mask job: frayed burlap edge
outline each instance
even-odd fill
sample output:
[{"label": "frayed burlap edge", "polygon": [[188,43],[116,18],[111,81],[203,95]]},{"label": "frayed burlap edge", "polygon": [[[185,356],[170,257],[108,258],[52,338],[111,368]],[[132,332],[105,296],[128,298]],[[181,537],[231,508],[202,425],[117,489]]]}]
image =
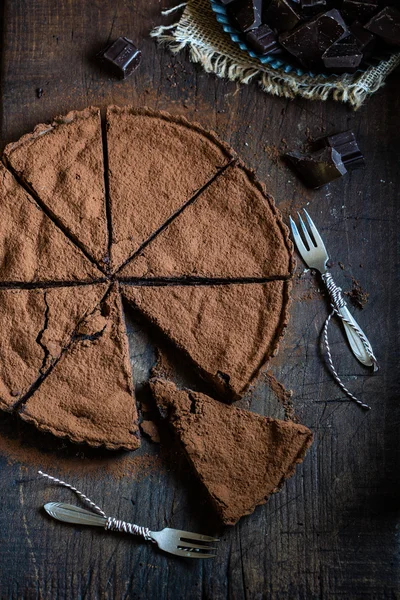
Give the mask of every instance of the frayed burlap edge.
[{"label": "frayed burlap edge", "polygon": [[215,17],[208,0],[190,0],[186,3],[181,4],[163,14],[169,14],[185,6],[184,12],[178,22],[168,26],[160,26],[153,30],[150,35],[156,38],[159,43],[167,45],[172,52],[176,53],[187,47],[191,61],[200,64],[206,72],[215,74],[219,77],[246,84],[256,79],[265,92],[288,98],[299,96],[312,100],[325,100],[329,98],[349,104],[355,109],[359,108],[369,96],[383,86],[386,78],[400,63],[400,53],[396,53],[389,60],[383,60],[376,66],[370,67],[363,73],[348,74],[341,76],[333,76],[328,78],[321,76],[298,75],[292,72],[287,74],[283,69],[273,69],[250,57],[236,45],[222,29]]}]

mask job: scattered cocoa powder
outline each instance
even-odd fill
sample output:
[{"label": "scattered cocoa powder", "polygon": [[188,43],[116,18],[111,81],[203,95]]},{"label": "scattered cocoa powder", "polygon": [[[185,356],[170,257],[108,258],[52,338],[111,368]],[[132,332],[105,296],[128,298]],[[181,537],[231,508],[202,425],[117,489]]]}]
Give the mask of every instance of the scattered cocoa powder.
[{"label": "scattered cocoa powder", "polygon": [[358,280],[352,277],[352,289],[349,291],[345,291],[344,294],[348,297],[350,301],[356,308],[363,309],[368,301],[369,294],[367,291],[363,290]]},{"label": "scattered cocoa powder", "polygon": [[296,416],[292,399],[293,393],[291,390],[286,390],[282,383],[279,382],[272,373],[271,371],[266,371],[264,374],[265,379],[272,390],[283,407],[285,412],[285,419],[293,422],[298,423],[298,420]]}]

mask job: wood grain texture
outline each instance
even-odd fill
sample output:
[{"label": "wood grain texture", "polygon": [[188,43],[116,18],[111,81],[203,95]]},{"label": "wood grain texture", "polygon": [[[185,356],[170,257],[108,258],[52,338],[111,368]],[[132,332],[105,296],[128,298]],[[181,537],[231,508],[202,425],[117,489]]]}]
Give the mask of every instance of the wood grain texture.
[{"label": "wood grain texture", "polygon": [[[142,471],[118,477],[106,466],[118,459],[104,454],[104,468],[96,473],[90,466],[94,453],[40,435],[9,417],[0,416],[0,599],[194,599],[226,600],[305,599],[387,600],[400,597],[398,521],[400,514],[400,461],[397,363],[398,355],[398,172],[400,95],[397,74],[356,113],[341,104],[268,97],[254,85],[240,87],[206,74],[189,62],[186,52],[174,57],[148,37],[149,30],[161,22],[160,11],[165,2],[138,0],[90,0],[4,0],[1,64],[1,147],[56,115],[92,104],[104,107],[109,103],[145,105],[183,115],[217,131],[265,181],[285,217],[305,204],[321,230],[332,257],[334,278],[347,291],[353,275],[369,293],[368,305],[356,316],[373,344],[381,369],[373,378],[357,363],[344,343],[340,328],[334,325],[331,335],[333,352],[340,375],[373,409],[367,414],[344,400],[322,363],[317,341],[328,306],[317,290],[320,286],[299,261],[294,288],[290,327],[271,368],[277,378],[292,390],[298,419],[315,431],[315,442],[307,458],[281,492],[235,527],[223,530],[217,559],[209,562],[190,562],[166,556],[130,537],[59,524],[46,518],[40,508],[48,500],[76,501],[70,493],[38,479],[35,471],[45,464],[52,474],[67,478],[111,514],[155,528],[169,526],[213,533],[217,531],[203,493],[177,451],[165,451],[145,440],[138,453]],[[281,162],[275,161],[270,147],[297,149],[311,137],[351,128],[355,131],[369,168],[354,172],[316,193],[305,189]],[[120,34],[133,38],[144,52],[140,69],[123,83],[110,78],[94,61],[95,53]],[[127,323],[139,401],[146,398],[146,377],[155,359],[154,340],[127,310]],[[282,415],[282,410],[262,379],[242,404],[262,414]],[[42,98],[37,97],[36,89],[43,88]]]}]

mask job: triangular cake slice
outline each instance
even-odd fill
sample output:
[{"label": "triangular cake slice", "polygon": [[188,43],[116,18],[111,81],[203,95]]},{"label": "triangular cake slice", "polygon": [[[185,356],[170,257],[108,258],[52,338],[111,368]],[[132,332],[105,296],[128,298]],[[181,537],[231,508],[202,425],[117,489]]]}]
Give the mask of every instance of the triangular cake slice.
[{"label": "triangular cake slice", "polygon": [[126,300],[152,323],[192,360],[202,375],[212,381],[219,391],[228,399],[235,399],[241,396],[258,374],[261,368],[276,351],[279,340],[287,323],[288,317],[289,289],[290,281],[273,281],[262,284],[245,284],[180,286],[136,286],[122,285],[121,290]]},{"label": "triangular cake slice", "polygon": [[126,261],[140,246],[151,235],[220,170],[232,157],[232,151],[213,134],[179,117],[175,117],[167,113],[126,107],[109,107],[107,114],[107,139],[112,227],[112,240],[111,257],[114,270]]},{"label": "triangular cake slice", "polygon": [[252,513],[257,506],[265,503],[271,494],[279,490],[284,481],[294,474],[296,465],[302,462],[306,452],[312,442],[312,433],[307,427],[288,421],[283,421],[261,416],[248,411],[232,407],[216,401],[206,395],[188,390],[178,390],[172,382],[160,379],[151,380],[151,388],[160,412],[168,421],[196,474],[206,489],[213,505],[223,523],[227,525],[233,525],[243,516]]},{"label": "triangular cake slice", "polygon": [[145,247],[121,271],[119,276],[129,278],[183,278],[192,277],[220,279],[290,277],[294,268],[294,261],[288,231],[276,209],[272,198],[267,195],[263,187],[249,170],[240,164],[230,166]]},{"label": "triangular cake slice", "polygon": [[10,412],[44,376],[48,370],[58,359],[63,351],[69,344],[80,322],[86,318],[95,308],[106,292],[107,284],[90,285],[45,289],[0,289],[0,332],[0,408]]},{"label": "triangular cake slice", "polygon": [[87,443],[93,447],[104,446],[109,449],[136,449],[140,446],[136,406],[134,396],[128,346],[120,295],[114,288],[109,295],[86,322],[82,324],[77,333],[75,341],[60,359],[35,392],[20,409],[20,417],[35,425],[39,429],[78,443]]},{"label": "triangular cake slice", "polygon": [[97,279],[104,276],[62,232],[45,213],[41,210],[32,197],[20,187],[12,175],[0,162],[0,283],[20,282],[24,283],[86,281]]},{"label": "triangular cake slice", "polygon": [[82,111],[73,111],[63,117],[57,118],[52,124],[38,125],[32,133],[23,136],[18,142],[9,144],[3,152],[7,162],[27,186],[32,189],[54,219],[68,234],[77,243],[100,264],[108,260],[108,234],[106,210],[102,138],[100,112],[98,108],[88,108]]}]

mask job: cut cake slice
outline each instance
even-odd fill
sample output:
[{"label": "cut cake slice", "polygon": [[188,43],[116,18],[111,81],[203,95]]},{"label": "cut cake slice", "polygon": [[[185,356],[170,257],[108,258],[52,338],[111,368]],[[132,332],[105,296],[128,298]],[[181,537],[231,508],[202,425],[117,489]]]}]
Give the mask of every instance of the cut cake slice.
[{"label": "cut cake slice", "polygon": [[265,503],[271,494],[279,490],[284,481],[295,473],[295,466],[302,462],[306,452],[312,442],[312,433],[307,427],[288,421],[282,421],[262,416],[218,402],[206,395],[188,390],[178,390],[172,382],[160,379],[151,380],[151,389],[161,414],[166,418],[196,474],[206,489],[210,499],[222,522],[227,525],[233,525],[243,516],[252,513],[257,506]]},{"label": "cut cake slice", "polygon": [[1,212],[0,227],[0,283],[22,283],[88,281],[105,277],[62,232],[40,208],[33,199],[17,182],[10,172],[0,162],[0,208]]},{"label": "cut cake slice", "polygon": [[64,349],[68,346],[80,322],[90,314],[101,300],[107,289],[107,284],[92,285],[45,289],[0,289],[0,328],[1,332],[0,343],[0,408],[7,411],[12,411],[15,405],[19,403],[30,390],[39,383],[49,369],[59,358]]},{"label": "cut cake slice", "polygon": [[127,107],[109,107],[107,114],[107,138],[110,200],[112,223],[112,237],[111,258],[114,271],[122,264],[186,202],[232,159],[233,152],[213,134],[179,117],[175,117],[167,113]]},{"label": "cut cake slice", "polygon": [[86,443],[93,447],[104,446],[109,449],[123,448],[133,450],[140,446],[136,406],[134,395],[127,338],[120,296],[117,289],[113,288],[108,296],[95,311],[80,327],[75,340],[57,363],[35,392],[20,409],[20,415],[22,419],[33,424],[39,429],[78,443]]},{"label": "cut cake slice", "polygon": [[35,194],[54,219],[68,234],[79,245],[100,264],[108,263],[108,231],[106,211],[104,168],[101,125],[99,109],[90,107],[82,111],[73,111],[49,124],[38,125],[32,133],[24,135],[20,140],[7,146],[4,151],[4,157],[12,169]]},{"label": "cut cake slice", "polygon": [[288,321],[288,310],[290,281],[272,281],[262,284],[200,285],[194,286],[179,285],[175,286],[139,286],[121,285],[121,291],[126,300],[154,325],[194,362],[201,374],[210,380],[227,399],[237,399],[243,394],[267,361],[276,352],[279,340]]},{"label": "cut cake slice", "polygon": [[218,177],[190,204],[124,267],[119,274],[122,278],[188,278],[230,279],[288,277],[292,274],[294,267],[292,248],[287,229],[276,209],[272,198],[267,195],[263,187],[249,170],[239,164],[230,166]]}]

